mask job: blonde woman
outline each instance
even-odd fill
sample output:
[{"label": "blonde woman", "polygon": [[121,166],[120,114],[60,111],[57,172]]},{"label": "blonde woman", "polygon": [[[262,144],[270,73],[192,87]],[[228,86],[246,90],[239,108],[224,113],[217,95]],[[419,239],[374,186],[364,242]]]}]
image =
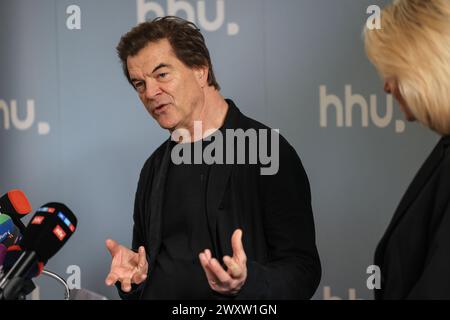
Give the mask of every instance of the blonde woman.
[{"label": "blonde woman", "polygon": [[396,0],[382,11],[382,30],[364,30],[367,55],[385,80],[385,91],[395,96],[407,120],[419,122],[442,137],[415,177],[402,199],[385,234],[378,245],[375,255],[375,264],[380,267],[382,275],[381,289],[375,291],[375,299],[450,299],[450,135],[450,0]]}]

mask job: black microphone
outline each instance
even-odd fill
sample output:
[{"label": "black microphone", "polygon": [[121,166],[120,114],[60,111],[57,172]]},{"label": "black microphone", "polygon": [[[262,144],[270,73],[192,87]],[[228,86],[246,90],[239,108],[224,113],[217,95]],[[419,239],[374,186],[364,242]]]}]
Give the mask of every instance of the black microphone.
[{"label": "black microphone", "polygon": [[63,204],[59,203],[49,203],[38,209],[31,221],[23,233],[23,237],[20,246],[23,251],[16,262],[0,281],[0,299],[7,300],[15,300],[21,293],[25,283],[27,275],[36,263],[41,262],[44,266],[50,258],[55,255],[74,233],[77,225],[77,219],[70,209]]},{"label": "black microphone", "polygon": [[[6,294],[4,298],[1,289],[0,292],[0,300],[6,299],[7,300],[11,300],[14,298],[6,298],[9,296],[22,300],[29,294],[31,294],[36,287],[32,279],[38,276],[42,273],[44,267],[43,263],[35,261],[37,262],[33,262],[29,270],[21,277],[13,278],[8,287],[13,289],[13,292],[11,294],[11,290],[6,290]],[[3,274],[7,273],[17,262],[21,257],[22,251],[19,245],[14,245],[6,249],[2,259],[2,254],[0,254],[1,269]],[[5,246],[0,244],[0,250]]]},{"label": "black microphone", "polygon": [[[0,260],[3,267],[3,273],[6,274],[17,262],[23,253],[22,248],[18,245],[15,245],[8,247],[4,255],[3,260]],[[30,280],[40,275],[44,268],[44,264],[36,260],[27,272],[23,277]]]},{"label": "black microphone", "polygon": [[16,189],[8,192],[1,197],[0,198],[0,214],[6,214],[11,218],[13,222],[19,229],[22,233],[25,229],[25,227],[21,220],[25,215],[29,214],[32,210],[32,208],[26,196],[21,190]]}]

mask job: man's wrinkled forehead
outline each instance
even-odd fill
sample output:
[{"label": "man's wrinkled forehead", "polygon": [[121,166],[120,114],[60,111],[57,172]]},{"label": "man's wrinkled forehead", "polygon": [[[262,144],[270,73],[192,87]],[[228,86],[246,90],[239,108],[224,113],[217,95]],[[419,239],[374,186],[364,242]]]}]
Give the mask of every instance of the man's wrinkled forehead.
[{"label": "man's wrinkled forehead", "polygon": [[135,72],[139,72],[152,73],[156,71],[162,67],[170,67],[177,63],[178,58],[176,56],[169,42],[165,39],[156,42],[152,42],[138,52],[136,55],[128,57],[127,61],[127,65],[130,75]]}]

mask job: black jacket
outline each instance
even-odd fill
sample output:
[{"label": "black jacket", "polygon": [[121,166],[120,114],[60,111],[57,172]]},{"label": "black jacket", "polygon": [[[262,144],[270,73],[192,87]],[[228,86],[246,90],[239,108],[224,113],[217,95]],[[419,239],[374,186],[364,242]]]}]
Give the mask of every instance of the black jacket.
[{"label": "black jacket", "polygon": [[375,256],[375,264],[380,267],[382,276],[381,289],[375,291],[375,299],[450,299],[450,157],[450,137],[444,137],[439,142],[415,177],[401,201],[387,230],[377,248]]},{"label": "black jacket", "polygon": [[[235,165],[213,164],[210,170],[207,187],[206,206],[209,227],[213,243],[212,254],[221,261],[223,255],[232,255],[231,236],[235,229],[239,228],[243,229],[243,243],[248,261],[247,265],[248,273],[247,279],[239,294],[233,299],[309,299],[314,293],[319,283],[321,275],[321,266],[315,242],[315,233],[308,179],[297,153],[281,135],[279,142],[280,160],[278,173],[270,176],[260,175],[260,165]],[[149,158],[142,169],[136,194],[134,215],[133,250],[143,245],[148,253],[149,273],[150,279],[161,241],[161,222],[164,186],[170,157],[169,150],[169,140],[167,140]],[[267,129],[269,128],[243,115],[231,100],[227,100],[229,106],[223,129]],[[138,299],[143,289],[142,284],[127,295],[118,290],[123,299]]]}]

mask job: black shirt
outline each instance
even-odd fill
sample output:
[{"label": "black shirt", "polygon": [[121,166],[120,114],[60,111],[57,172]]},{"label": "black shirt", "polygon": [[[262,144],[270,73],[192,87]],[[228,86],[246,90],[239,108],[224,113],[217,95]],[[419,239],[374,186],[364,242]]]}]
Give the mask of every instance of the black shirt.
[{"label": "black shirt", "polygon": [[[201,151],[210,142],[201,140],[193,143],[186,144],[191,150],[191,164],[175,164],[170,161],[163,204],[162,231],[162,244],[156,260],[154,269],[150,271],[149,278],[144,294],[144,299],[211,299],[213,293],[209,286],[205,273],[199,261],[199,253],[206,249],[211,249],[212,243],[209,232],[205,207],[205,200],[206,186],[208,179],[209,165],[203,163],[194,165],[194,150],[196,144],[202,144]],[[177,143],[171,142],[171,151]]]}]

